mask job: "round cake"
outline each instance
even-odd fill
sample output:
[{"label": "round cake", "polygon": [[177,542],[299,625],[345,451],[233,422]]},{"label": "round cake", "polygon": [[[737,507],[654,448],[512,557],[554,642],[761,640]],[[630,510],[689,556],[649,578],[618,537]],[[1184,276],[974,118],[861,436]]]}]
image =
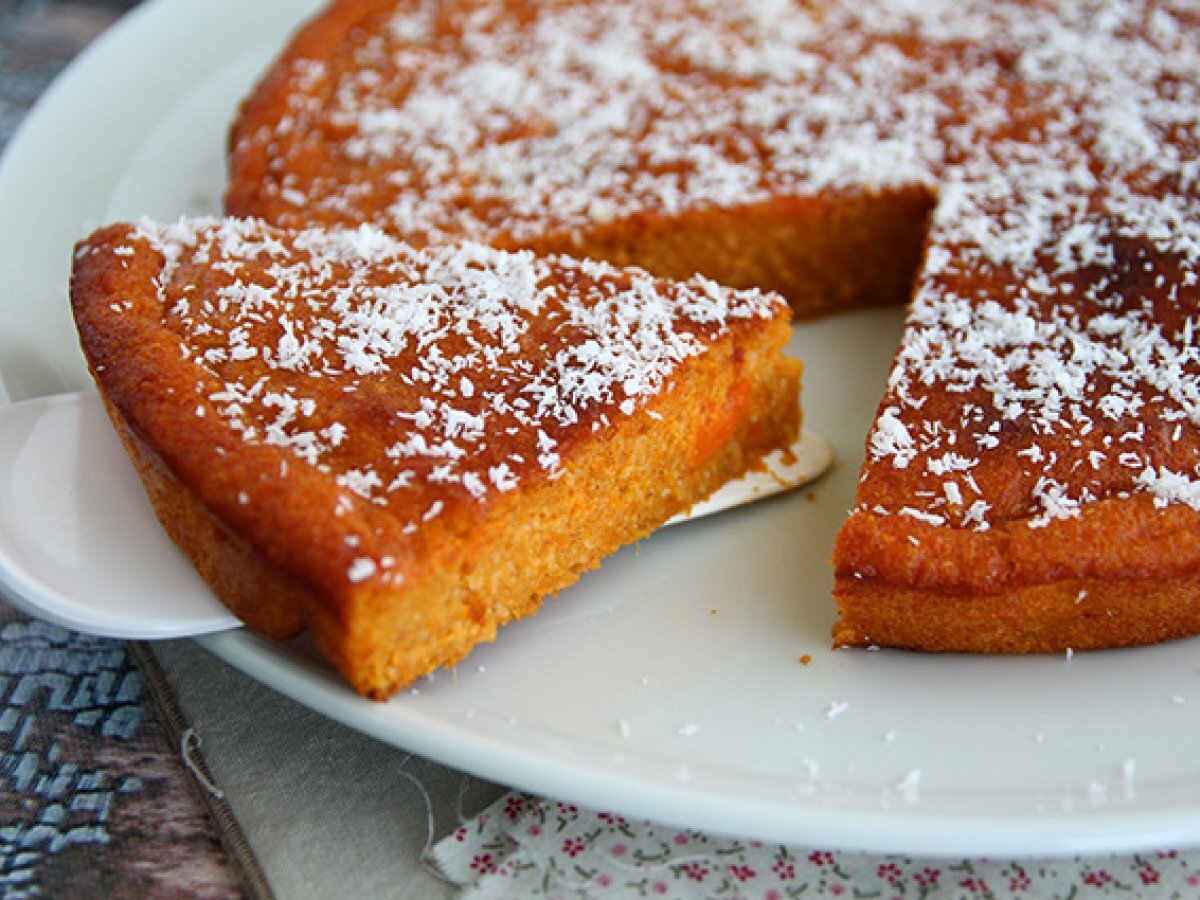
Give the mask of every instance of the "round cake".
[{"label": "round cake", "polygon": [[299,32],[243,109],[232,135],[227,211],[287,226],[368,223],[418,245],[465,239],[545,254],[567,251],[680,278],[699,272],[728,286],[777,289],[805,316],[866,304],[909,303],[906,327],[867,447],[857,501],[836,541],[837,644],[1021,653],[1138,644],[1200,632],[1200,9],[1194,3],[1063,0],[1059,2],[716,2],[712,0],[545,0],[339,0]]}]

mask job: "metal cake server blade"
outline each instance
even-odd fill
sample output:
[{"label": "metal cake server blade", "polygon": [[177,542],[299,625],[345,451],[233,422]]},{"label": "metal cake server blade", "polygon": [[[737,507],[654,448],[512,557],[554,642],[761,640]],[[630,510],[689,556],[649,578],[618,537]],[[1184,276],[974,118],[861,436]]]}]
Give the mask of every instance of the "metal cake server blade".
[{"label": "metal cake server blade", "polygon": [[[190,637],[241,627],[241,623],[221,605],[187,559],[162,530],[96,393],[86,392],[52,396],[0,407],[0,597],[33,616],[83,633],[125,639],[148,640]],[[790,451],[774,453],[765,468],[728,484],[689,513],[672,519],[670,524],[693,520],[796,488],[823,474],[833,461],[832,449],[825,439],[807,431]]]},{"label": "metal cake server blade", "polygon": [[833,448],[824,437],[804,428],[799,439],[785,450],[774,451],[764,461],[765,469],[750,472],[726,484],[704,500],[694,505],[688,512],[677,515],[665,523],[664,527],[688,522],[793,490],[818,478],[828,470],[834,461]]}]

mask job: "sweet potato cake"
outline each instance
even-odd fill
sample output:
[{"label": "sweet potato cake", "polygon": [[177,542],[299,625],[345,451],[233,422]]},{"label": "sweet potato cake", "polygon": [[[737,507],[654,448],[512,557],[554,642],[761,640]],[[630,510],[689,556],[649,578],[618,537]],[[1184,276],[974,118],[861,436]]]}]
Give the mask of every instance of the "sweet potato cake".
[{"label": "sweet potato cake", "polygon": [[1143,643],[1200,632],[1200,14],[1194,3],[1054,0],[823,0],[743,4],[687,0],[337,0],[298,34],[246,103],[232,133],[227,209],[281,223],[368,223],[418,242],[461,239],[632,263],[668,277],[702,273],[726,285],[778,289],[803,316],[871,303],[910,303],[909,320],[867,449],[858,499],[836,545],[837,643],[935,650],[1036,651]]},{"label": "sweet potato cake", "polygon": [[524,616],[622,546],[642,537],[798,435],[798,363],[782,353],[790,337],[789,310],[783,299],[757,290],[733,291],[699,277],[684,283],[657,281],[641,270],[460,243],[417,249],[372,229],[283,231],[250,220],[203,220],[105,227],[77,247],[71,297],[82,346],[97,384],[163,525],[225,604],[254,630],[277,640],[306,631],[358,692],[380,699],[440,666],[452,665],[506,622]]}]

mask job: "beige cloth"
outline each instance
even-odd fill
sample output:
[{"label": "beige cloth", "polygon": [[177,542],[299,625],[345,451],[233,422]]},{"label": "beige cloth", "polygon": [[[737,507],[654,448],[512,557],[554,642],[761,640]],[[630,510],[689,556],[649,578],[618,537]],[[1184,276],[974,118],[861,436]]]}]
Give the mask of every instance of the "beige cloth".
[{"label": "beige cloth", "polygon": [[369,738],[314,713],[239,673],[189,641],[157,643],[151,647],[197,740],[189,740],[188,752],[201,754],[277,898],[362,897],[438,898],[456,896],[457,889],[439,878],[422,858],[430,846],[501,795],[502,789]]}]

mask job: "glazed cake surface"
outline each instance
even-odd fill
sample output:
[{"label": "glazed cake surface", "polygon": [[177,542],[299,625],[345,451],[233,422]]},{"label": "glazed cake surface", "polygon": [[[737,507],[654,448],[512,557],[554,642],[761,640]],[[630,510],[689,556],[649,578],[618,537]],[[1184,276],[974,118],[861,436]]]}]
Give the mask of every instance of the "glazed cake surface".
[{"label": "glazed cake surface", "polygon": [[781,354],[791,333],[785,301],[758,291],[731,291],[702,278],[672,284],[603,263],[541,257],[462,242],[417,250],[372,228],[285,231],[242,219],[110,226],[78,247],[71,293],[82,346],[110,411],[164,525],[226,604],[255,630],[278,639],[306,630],[360,693],[383,698],[424,673],[455,662],[506,621],[533,613],[543,599],[797,437],[799,364]]},{"label": "glazed cake surface", "polygon": [[668,276],[700,271],[727,284],[778,288],[802,315],[866,303],[910,302],[907,324],[867,447],[858,498],[835,547],[840,643],[940,650],[1030,651],[1142,643],[1200,631],[1200,90],[1200,10],[1189,2],[989,2],[723,3],[694,0],[587,2],[341,2],[303,30],[246,105],[232,135],[229,209],[278,221],[368,222],[421,243],[457,237],[638,263]]}]

